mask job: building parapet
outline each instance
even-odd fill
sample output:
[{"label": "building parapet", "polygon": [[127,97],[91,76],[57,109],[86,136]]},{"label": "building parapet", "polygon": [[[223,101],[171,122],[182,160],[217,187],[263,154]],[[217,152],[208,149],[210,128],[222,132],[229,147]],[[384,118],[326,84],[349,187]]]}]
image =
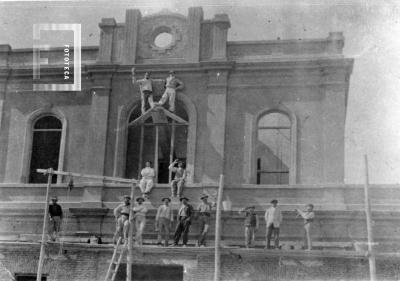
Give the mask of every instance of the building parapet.
[{"label": "building parapet", "polygon": [[321,39],[298,39],[278,40],[256,41],[233,41],[227,42],[227,46],[228,60],[234,60],[238,61],[276,57],[290,57],[303,56],[303,57],[320,55],[327,56],[342,55],[344,43],[344,35],[340,32],[331,32],[327,38]]}]

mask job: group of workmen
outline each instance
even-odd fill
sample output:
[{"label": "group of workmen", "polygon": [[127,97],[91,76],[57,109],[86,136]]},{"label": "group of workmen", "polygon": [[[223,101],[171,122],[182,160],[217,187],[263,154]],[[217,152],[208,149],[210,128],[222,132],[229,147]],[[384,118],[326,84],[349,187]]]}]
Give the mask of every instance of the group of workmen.
[{"label": "group of workmen", "polygon": [[[183,248],[187,246],[189,230],[193,219],[199,219],[200,223],[200,233],[196,244],[200,247],[205,246],[206,235],[210,224],[211,210],[215,203],[208,202],[208,195],[204,194],[200,198],[202,202],[198,207],[196,212],[186,196],[180,197],[181,205],[177,213],[175,231],[172,246],[178,246],[181,236]],[[133,213],[136,233],[135,235],[136,245],[142,247],[143,241],[142,237],[144,228],[146,224],[146,214],[148,210],[143,203],[146,199],[142,197],[136,198],[136,205],[131,207],[131,197],[126,195],[124,198],[124,202],[114,209],[114,214],[117,224],[113,240],[115,244],[119,238],[123,237],[123,241],[127,241],[129,233],[129,217],[131,208]],[[166,197],[161,200],[162,204],[158,207],[155,222],[155,229],[157,233],[157,244],[165,247],[169,246],[170,231],[174,222],[174,218],[172,206],[170,205],[171,201],[170,197]]]},{"label": "group of workmen", "polygon": [[[195,246],[205,247],[206,236],[209,229],[212,209],[216,203],[208,201],[208,195],[200,196],[201,202],[196,211],[189,203],[189,199],[184,196],[180,198],[181,205],[177,213],[175,231],[172,246],[178,246],[181,237],[182,235],[182,246],[187,247],[189,229],[193,219],[199,219],[200,225],[200,232]],[[271,201],[271,205],[266,211],[264,216],[266,224],[266,249],[280,249],[279,238],[279,231],[283,218],[282,213],[278,206],[278,201],[275,199]],[[167,197],[162,199],[163,204],[159,206],[157,212],[155,220],[155,229],[158,235],[157,240],[158,245],[167,247],[169,242],[170,230],[174,221],[173,209],[170,205],[171,199]],[[245,244],[246,248],[254,247],[256,232],[259,227],[259,219],[254,206],[250,206],[239,210],[239,215],[244,216],[245,236]],[[125,241],[128,237],[129,222],[130,196],[124,196],[124,202],[114,210],[114,214],[117,221],[117,228],[114,237],[114,244],[121,235]],[[146,221],[146,214],[148,210],[143,206],[144,198],[139,196],[136,200],[137,204],[133,208],[136,233],[136,243],[138,247],[143,245],[142,235]],[[297,216],[304,218],[304,237],[305,239],[303,248],[307,250],[311,250],[312,246],[310,229],[315,216],[312,204],[307,204],[305,212],[296,208]],[[271,247],[271,240],[275,242]]]},{"label": "group of workmen", "polygon": [[[282,249],[279,240],[280,226],[283,219],[282,213],[278,205],[278,200],[275,199],[270,202],[271,206],[266,210],[264,216],[266,224],[266,249]],[[255,241],[255,235],[259,227],[259,219],[257,214],[255,211],[255,206],[248,206],[250,207],[243,208],[239,210],[239,214],[245,217],[244,225],[245,227],[245,244],[246,248],[254,247]],[[310,250],[312,249],[311,233],[310,232],[312,223],[314,219],[315,215],[313,210],[314,208],[313,204],[308,204],[305,211],[294,209],[297,213],[297,217],[302,217],[304,220],[304,244],[303,249]],[[274,245],[271,247],[271,240],[274,239]]]},{"label": "group of workmen", "polygon": [[[196,211],[190,203],[188,198],[184,196],[180,197],[181,205],[177,213],[172,246],[178,246],[179,242],[182,236],[182,246],[186,248],[188,241],[188,236],[191,224],[194,218],[200,222],[200,231],[195,246],[202,247],[206,246],[206,238],[210,225],[212,209],[217,204],[208,201],[209,196],[205,194],[200,197],[201,202]],[[143,246],[143,233],[146,223],[146,216],[148,209],[144,203],[146,199],[142,197],[137,197],[135,206],[132,207],[130,196],[124,196],[124,202],[114,209],[114,214],[116,221],[116,230],[113,238],[114,244],[121,237],[125,243],[127,241],[129,233],[129,221],[130,211],[132,210],[136,233],[135,238],[137,246]],[[158,208],[155,220],[155,229],[157,233],[157,245],[166,247],[169,246],[170,232],[175,221],[170,197],[166,197],[161,199],[162,203]],[[275,199],[271,201],[271,205],[266,211],[264,216],[266,224],[266,249],[280,249],[279,238],[279,231],[283,218],[282,213],[278,206],[278,201]],[[254,247],[256,233],[259,227],[259,219],[254,206],[250,206],[239,210],[239,215],[244,216],[245,238],[245,244],[246,248]],[[50,220],[49,229],[50,240],[55,241],[58,236],[63,215],[62,208],[57,202],[57,197],[52,197],[52,202],[49,206],[49,216]],[[297,216],[304,218],[304,249],[308,250],[312,250],[311,232],[310,234],[311,226],[315,216],[312,204],[307,204],[305,212],[296,208]],[[271,240],[275,242],[271,247]]]}]

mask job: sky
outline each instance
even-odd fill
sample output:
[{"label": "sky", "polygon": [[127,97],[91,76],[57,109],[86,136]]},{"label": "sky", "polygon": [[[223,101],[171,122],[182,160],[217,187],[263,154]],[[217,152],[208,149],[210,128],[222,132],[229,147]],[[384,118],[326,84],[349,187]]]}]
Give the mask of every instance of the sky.
[{"label": "sky", "polygon": [[61,23],[80,23],[82,27],[82,46],[93,46],[99,43],[99,31],[98,24],[102,18],[115,18],[117,22],[124,22],[126,9],[140,8],[142,15],[155,13],[165,9],[186,15],[188,7],[203,6],[205,19],[210,18],[217,13],[227,13],[232,24],[228,34],[228,41],[258,40],[291,39],[326,38],[329,32],[342,31],[345,37],[344,56],[355,59],[353,71],[351,75],[345,132],[345,183],[364,183],[364,154],[368,155],[370,183],[400,183],[400,93],[400,18],[400,1],[344,0],[317,1],[313,0],[270,0],[246,1],[180,0],[147,1],[139,0],[108,1],[54,1],[50,2],[32,1],[27,2],[17,1],[0,1],[0,44],[9,44],[14,48],[32,48],[32,26],[36,23],[54,22]]}]

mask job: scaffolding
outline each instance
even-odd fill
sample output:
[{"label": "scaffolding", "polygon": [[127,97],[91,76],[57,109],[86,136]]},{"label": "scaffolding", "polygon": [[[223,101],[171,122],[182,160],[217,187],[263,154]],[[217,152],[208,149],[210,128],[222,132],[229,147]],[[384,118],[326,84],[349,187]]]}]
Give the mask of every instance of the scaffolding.
[{"label": "scaffolding", "polygon": [[[37,276],[36,280],[41,281],[42,275],[43,266],[45,254],[46,236],[48,224],[48,215],[49,195],[51,187],[52,179],[52,175],[57,175],[73,177],[77,177],[93,179],[98,179],[103,181],[108,181],[124,183],[131,183],[131,194],[130,194],[132,201],[134,201],[135,189],[137,183],[137,179],[130,179],[114,177],[103,176],[93,175],[78,173],[74,173],[61,171],[56,171],[51,168],[47,169],[37,169],[37,172],[48,176],[47,186],[46,191],[45,208],[43,224],[42,233],[40,252],[39,260],[38,265]],[[127,276],[126,281],[132,281],[132,266],[133,244],[132,238],[133,234],[133,209],[130,207],[129,222],[130,222],[129,227],[128,245],[127,266]]]}]

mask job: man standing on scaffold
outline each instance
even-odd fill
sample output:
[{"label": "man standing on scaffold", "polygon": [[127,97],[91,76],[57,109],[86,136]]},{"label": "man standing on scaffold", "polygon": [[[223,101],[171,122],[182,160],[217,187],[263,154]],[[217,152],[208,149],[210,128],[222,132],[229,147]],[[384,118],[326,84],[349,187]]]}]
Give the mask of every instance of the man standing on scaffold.
[{"label": "man standing on scaffold", "polygon": [[175,73],[173,70],[169,71],[169,76],[166,78],[165,83],[165,87],[166,87],[165,91],[160,100],[156,105],[164,105],[168,98],[169,104],[169,111],[174,112],[175,110],[175,105],[176,91],[178,90],[182,90],[184,86],[184,84],[182,81],[175,77]]},{"label": "man standing on scaffold", "polygon": [[116,221],[116,230],[113,239],[114,244],[116,244],[118,240],[119,236],[123,238],[125,243],[127,241],[129,229],[129,215],[131,206],[130,203],[131,197],[125,194],[124,198],[124,202],[118,206],[114,209],[114,214]]},{"label": "man standing on scaffold", "polygon": [[143,79],[137,80],[136,79],[135,74],[136,76],[135,69],[136,68],[132,68],[131,73],[132,71],[132,84],[138,83],[137,84],[139,85],[141,96],[141,110],[142,114],[144,114],[146,110],[147,104],[149,104],[150,108],[154,107],[153,95],[152,84],[153,80],[150,77],[150,72],[145,72],[144,77]]},{"label": "man standing on scaffold", "polygon": [[59,234],[63,215],[62,207],[57,203],[58,199],[55,195],[51,198],[52,204],[49,205],[49,217],[50,221],[49,226],[49,234],[52,241],[55,241]]}]

